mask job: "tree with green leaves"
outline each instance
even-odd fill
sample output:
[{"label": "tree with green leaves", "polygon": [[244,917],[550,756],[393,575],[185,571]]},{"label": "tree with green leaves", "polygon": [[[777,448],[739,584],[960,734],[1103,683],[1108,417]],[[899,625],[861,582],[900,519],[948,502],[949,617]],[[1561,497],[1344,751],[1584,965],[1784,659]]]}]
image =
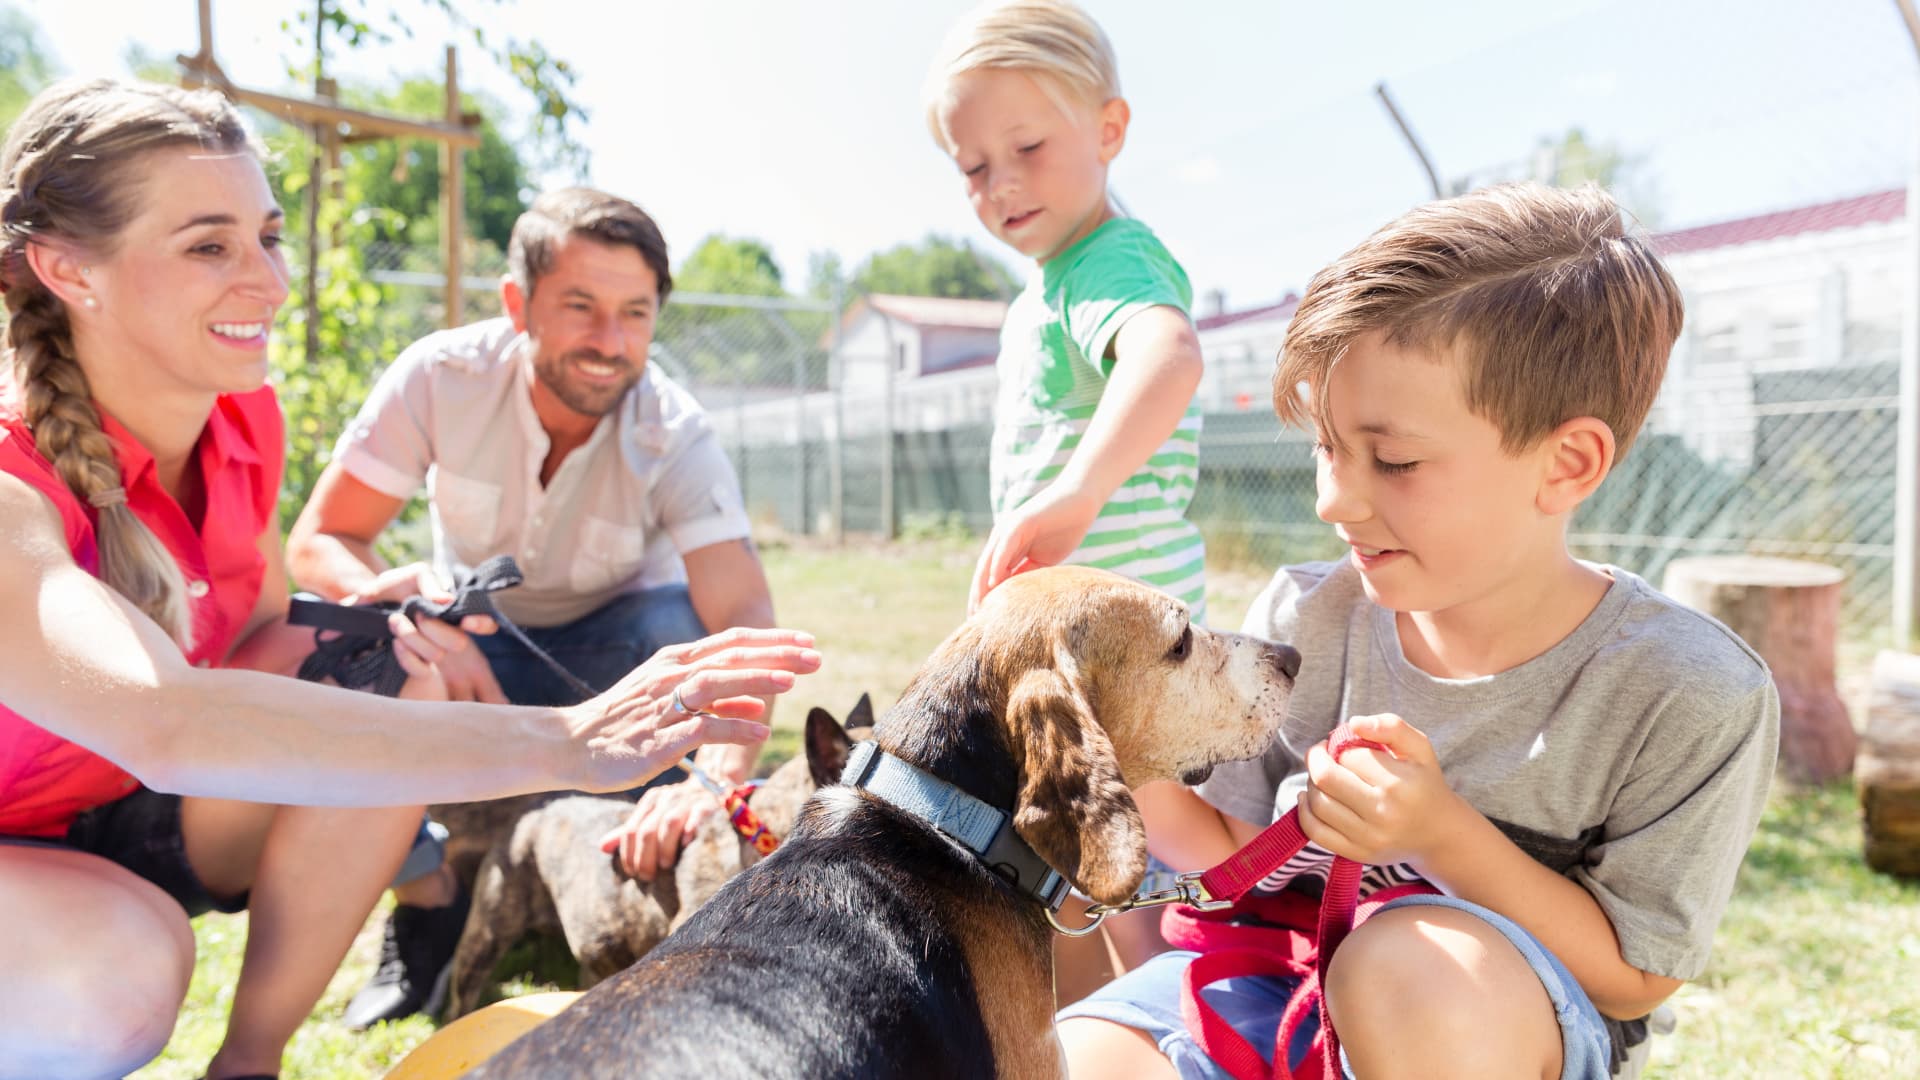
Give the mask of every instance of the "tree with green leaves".
[{"label": "tree with green leaves", "polygon": [[[357,173],[365,205],[379,207],[384,212],[375,230],[379,239],[431,249],[440,241],[439,203],[441,160],[437,145],[425,139],[386,139],[359,144],[343,151],[342,169]],[[463,94],[463,106],[481,116],[479,148],[465,153],[462,170],[465,218],[468,234],[504,253],[514,224],[531,200],[531,179],[518,151],[502,134],[495,119],[505,111],[498,103],[476,94]],[[344,92],[351,105],[369,110],[410,115],[427,115],[441,103],[445,88],[436,80],[420,78],[407,80],[394,90]]]},{"label": "tree with green leaves", "polygon": [[[824,385],[825,355],[821,342],[829,321],[822,313],[769,308],[751,303],[751,298],[787,298],[782,273],[768,246],[759,240],[714,234],[703,239],[674,271],[674,292],[680,299],[670,299],[662,314],[655,340],[675,366],[701,383],[755,387],[793,385],[797,380],[811,386]],[[695,294],[743,297],[740,304],[694,301]]]},{"label": "tree with green leaves", "polygon": [[870,256],[855,271],[852,279],[854,290],[861,293],[883,293],[951,298],[1009,299],[1017,289],[1013,275],[999,261],[973,248],[971,244],[931,233],[918,244],[902,244]]},{"label": "tree with green leaves", "polygon": [[0,129],[7,128],[39,90],[56,76],[57,68],[37,23],[23,11],[10,6],[0,6]]},{"label": "tree with green leaves", "polygon": [[[281,24],[303,56],[317,56],[323,65],[330,40],[355,48],[414,38],[412,20],[406,15],[407,8],[438,11],[480,51],[507,72],[532,102],[528,132],[522,146],[542,169],[562,169],[584,176],[588,154],[578,138],[578,125],[590,118],[588,113],[571,95],[579,74],[566,60],[554,56],[537,39],[491,39],[480,19],[469,18],[463,7],[498,7],[506,0],[416,0],[412,3],[397,3],[392,0],[314,0],[313,10],[302,9]],[[310,79],[315,72],[303,63],[288,65],[291,75]],[[441,109],[436,102],[425,115],[437,117]]]},{"label": "tree with green leaves", "polygon": [[683,261],[674,274],[676,290],[687,292],[767,296],[785,296],[782,274],[769,248],[762,241],[746,238],[731,238],[718,234],[705,237]]},{"label": "tree with green leaves", "polygon": [[1542,137],[1536,146],[1535,178],[1558,187],[1576,187],[1591,182],[1607,190],[1647,228],[1657,227],[1659,218],[1657,190],[1646,170],[1646,155],[1626,152],[1616,143],[1591,140],[1578,125],[1570,127],[1561,137]]}]

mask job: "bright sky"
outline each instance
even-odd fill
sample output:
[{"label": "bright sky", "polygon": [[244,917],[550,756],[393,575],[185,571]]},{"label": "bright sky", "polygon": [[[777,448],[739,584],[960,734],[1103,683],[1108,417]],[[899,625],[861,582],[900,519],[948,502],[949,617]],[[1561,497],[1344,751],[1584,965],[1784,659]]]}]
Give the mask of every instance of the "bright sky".
[{"label": "bright sky", "polygon": [[[1426,179],[1370,90],[1384,78],[1446,178],[1524,164],[1541,138],[1575,125],[1644,159],[1638,175],[1663,226],[1694,224],[1905,184],[1920,120],[1914,89],[1920,65],[1892,0],[1617,0],[1324,3],[1200,0],[1177,10],[1163,0],[1085,0],[1114,41],[1134,124],[1110,182],[1127,207],[1155,229],[1187,267],[1198,290],[1225,289],[1230,307],[1256,306],[1302,286],[1316,268],[1427,193]],[[867,254],[935,231],[970,240],[1024,274],[1029,266],[989,237],[967,208],[955,170],[926,134],[918,95],[926,66],[948,23],[969,5],[955,0],[619,0],[457,0],[496,36],[536,37],[582,73],[576,96],[590,109],[591,183],[633,198],[660,220],[677,255],[713,231],[769,243],[793,288],[804,287],[808,253],[836,249],[850,267]],[[194,0],[12,0],[40,23],[62,68],[73,74],[121,74],[130,42],[166,56],[195,49]],[[226,70],[245,86],[282,89],[291,48],[279,24],[309,6],[289,0],[215,0],[216,50]],[[423,0],[376,0],[408,15],[416,37],[334,61],[342,80],[438,73],[448,28]],[[462,61],[470,79],[511,101],[514,93],[491,63],[469,48]]]}]

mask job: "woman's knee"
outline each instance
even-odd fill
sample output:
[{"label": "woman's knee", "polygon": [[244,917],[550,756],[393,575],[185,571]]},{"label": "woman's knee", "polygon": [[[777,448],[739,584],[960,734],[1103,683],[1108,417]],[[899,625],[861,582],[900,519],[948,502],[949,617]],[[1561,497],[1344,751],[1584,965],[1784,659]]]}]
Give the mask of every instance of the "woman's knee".
[{"label": "woman's knee", "polygon": [[9,959],[0,965],[6,987],[0,990],[0,1076],[89,1075],[122,1076],[158,1054],[168,1041],[191,977],[194,958],[193,936],[184,912],[161,891],[110,863],[67,851],[37,868],[33,890],[14,890],[8,907]]}]

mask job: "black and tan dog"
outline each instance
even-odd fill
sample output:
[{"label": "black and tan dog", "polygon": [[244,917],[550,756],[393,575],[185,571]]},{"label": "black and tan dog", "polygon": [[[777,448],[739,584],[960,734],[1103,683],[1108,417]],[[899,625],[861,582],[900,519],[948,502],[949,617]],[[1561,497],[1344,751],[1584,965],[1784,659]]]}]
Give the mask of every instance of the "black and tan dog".
[{"label": "black and tan dog", "polygon": [[[631,877],[598,847],[597,839],[621,824],[634,809],[632,799],[572,794],[556,798],[528,812],[502,831],[474,874],[472,907],[452,962],[445,1019],[454,1020],[478,1007],[496,962],[506,950],[528,932],[563,936],[580,967],[580,985],[583,990],[622,970],[660,943],[737,873],[760,860],[760,853],[731,827],[724,811],[708,817],[680,853],[673,870],[645,883]],[[805,724],[803,753],[784,763],[754,789],[747,805],[777,839],[790,834],[803,802],[820,786],[837,783],[854,739],[867,737],[874,723],[870,699],[863,695],[842,725],[823,709],[811,709]]]},{"label": "black and tan dog", "polygon": [[[779,851],[731,881],[661,946],[501,1052],[473,1077],[687,1077],[691,1078],[1048,1077],[1060,1075],[1048,921],[1030,887],[1015,887],[959,842],[869,791],[841,785],[817,791]],[[1002,812],[1020,838],[1068,880],[1100,902],[1119,902],[1134,893],[1146,869],[1145,833],[1129,787],[1153,780],[1199,781],[1217,763],[1254,756],[1268,746],[1283,719],[1300,655],[1287,646],[1192,627],[1184,604],[1102,570],[1059,568],[1025,573],[994,591],[979,612],[943,643],[876,728],[872,745]]]}]

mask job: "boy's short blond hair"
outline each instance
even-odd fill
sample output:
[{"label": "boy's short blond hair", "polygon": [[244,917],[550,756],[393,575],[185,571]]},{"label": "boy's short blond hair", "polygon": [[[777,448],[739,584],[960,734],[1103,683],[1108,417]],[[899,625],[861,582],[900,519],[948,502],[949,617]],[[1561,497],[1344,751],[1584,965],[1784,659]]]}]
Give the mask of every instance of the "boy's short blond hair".
[{"label": "boy's short blond hair", "polygon": [[939,108],[949,83],[968,72],[984,69],[1018,70],[1032,75],[1064,109],[1072,102],[1097,108],[1121,94],[1114,51],[1102,28],[1083,9],[1067,0],[1005,0],[980,6],[964,16],[950,31],[930,69],[923,95],[929,129],[938,143],[945,144],[945,133],[939,121]]},{"label": "boy's short blond hair", "polygon": [[1500,185],[1418,207],[1387,225],[1314,276],[1288,327],[1274,380],[1274,406],[1283,422],[1326,431],[1328,371],[1356,338],[1379,331],[1392,344],[1459,358],[1468,407],[1498,427],[1508,453],[1529,449],[1568,419],[1592,415],[1610,426],[1617,444],[1616,461],[1625,455],[1656,397],[1684,317],[1681,293],[1644,238],[1630,232],[1619,206],[1596,185],[1569,190],[1528,183]]}]

